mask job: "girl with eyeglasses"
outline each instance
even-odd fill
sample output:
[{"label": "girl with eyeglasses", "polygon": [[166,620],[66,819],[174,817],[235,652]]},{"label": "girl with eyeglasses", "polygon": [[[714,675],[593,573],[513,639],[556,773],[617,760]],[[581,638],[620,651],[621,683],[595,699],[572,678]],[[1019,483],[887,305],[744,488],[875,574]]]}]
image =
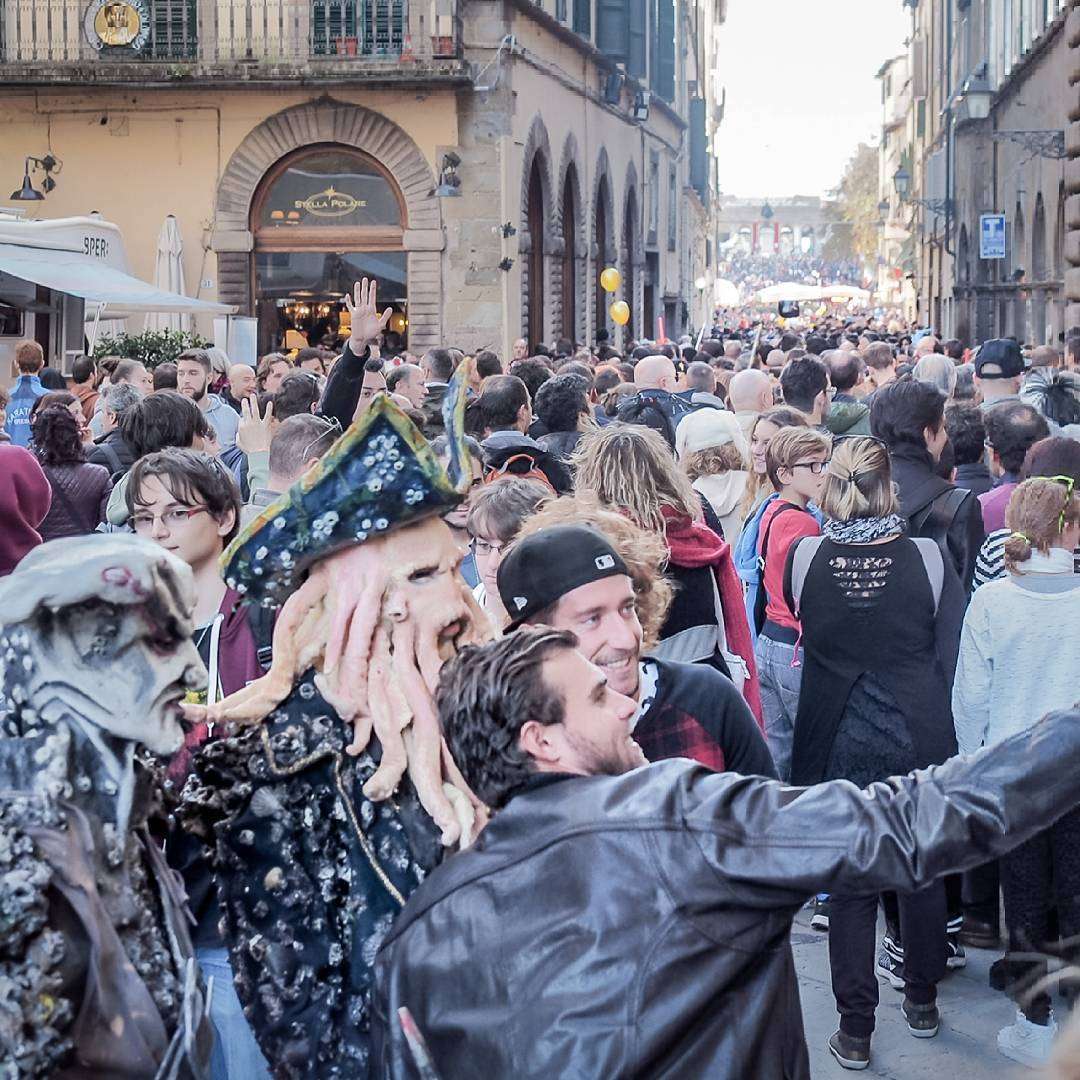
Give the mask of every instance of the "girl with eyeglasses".
[{"label": "girl with eyeglasses", "polygon": [[[960,752],[970,753],[1027,729],[1047,712],[1070,707],[1080,698],[1080,671],[1074,658],[1080,635],[1080,577],[1075,573],[1073,552],[1080,544],[1080,501],[1072,475],[1028,478],[1013,491],[1006,510],[1005,577],[977,588],[964,620],[952,709]],[[1057,908],[1057,937],[1067,945],[1066,963],[1076,962],[1080,919],[1080,813],[1078,809],[1001,859],[1001,878],[1010,949],[1022,953],[1061,952],[1051,941],[1050,910]],[[1056,1030],[1049,994],[1022,992],[1047,971],[1045,962],[1031,963],[1028,974],[1015,988],[1019,1006],[1015,1022],[998,1033],[998,1049],[1007,1057],[1033,1067],[1046,1062]]]},{"label": "girl with eyeglasses", "polygon": [[[799,620],[804,663],[793,745],[791,782],[801,785],[846,778],[861,787],[943,761],[956,753],[949,707],[951,682],[965,597],[955,570],[932,539],[909,539],[895,492],[888,448],[875,437],[837,437],[818,500],[826,519],[821,536],[796,542],[785,568],[783,596]],[[878,897],[833,895],[829,899],[829,948],[833,990],[840,1018],[839,1030],[829,1039],[829,1050],[845,1068],[860,1069],[868,1064],[877,1002],[876,926]],[[941,881],[919,892],[899,895],[899,933],[890,938],[893,959],[887,973],[895,987],[904,991],[903,1011],[912,1035],[925,1039],[937,1034],[936,984],[946,971],[946,892]]]}]

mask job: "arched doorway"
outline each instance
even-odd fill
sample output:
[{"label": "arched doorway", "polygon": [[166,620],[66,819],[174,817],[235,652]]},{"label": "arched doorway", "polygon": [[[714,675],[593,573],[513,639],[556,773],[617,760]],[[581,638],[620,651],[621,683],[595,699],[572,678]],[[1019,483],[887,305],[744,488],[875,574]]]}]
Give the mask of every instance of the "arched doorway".
[{"label": "arched doorway", "polygon": [[624,341],[635,337],[635,327],[639,322],[638,314],[635,309],[637,295],[635,269],[635,257],[637,248],[638,220],[636,193],[632,188],[627,195],[623,227],[623,247],[625,251],[625,271],[623,277],[623,298],[630,307],[630,318],[624,328]]},{"label": "arched doorway", "polygon": [[600,284],[600,273],[607,267],[609,258],[608,241],[608,225],[607,210],[609,195],[606,177],[601,177],[598,187],[594,213],[594,241],[597,253],[594,271],[595,335],[602,330],[609,332],[609,324],[607,294]]},{"label": "arched doorway", "polygon": [[545,219],[541,157],[538,153],[533,160],[529,181],[527,208],[527,220],[530,242],[528,257],[528,342],[531,352],[544,338],[545,289],[544,284],[544,239]]},{"label": "arched doorway", "polygon": [[351,147],[327,143],[302,148],[279,160],[263,177],[252,200],[250,225],[254,243],[252,276],[260,353],[310,344],[337,348],[349,334],[348,316],[341,298],[361,277],[377,280],[379,308],[394,308],[389,330],[406,343],[408,330],[407,307],[407,262],[402,240],[407,221],[405,201],[395,181],[377,160]]},{"label": "arched doorway", "polygon": [[577,230],[578,211],[576,189],[577,178],[575,167],[571,164],[567,169],[563,187],[561,216],[563,245],[561,285],[562,298],[561,311],[561,336],[577,344],[577,261],[578,257]]}]

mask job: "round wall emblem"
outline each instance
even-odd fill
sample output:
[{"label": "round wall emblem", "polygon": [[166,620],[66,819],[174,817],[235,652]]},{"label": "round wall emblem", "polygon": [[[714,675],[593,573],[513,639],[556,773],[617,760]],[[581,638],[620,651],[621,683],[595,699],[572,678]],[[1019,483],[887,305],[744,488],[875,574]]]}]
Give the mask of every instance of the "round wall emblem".
[{"label": "round wall emblem", "polygon": [[95,49],[120,49],[138,51],[146,45],[149,37],[151,17],[147,0],[93,0],[86,12],[84,23],[86,38]]}]

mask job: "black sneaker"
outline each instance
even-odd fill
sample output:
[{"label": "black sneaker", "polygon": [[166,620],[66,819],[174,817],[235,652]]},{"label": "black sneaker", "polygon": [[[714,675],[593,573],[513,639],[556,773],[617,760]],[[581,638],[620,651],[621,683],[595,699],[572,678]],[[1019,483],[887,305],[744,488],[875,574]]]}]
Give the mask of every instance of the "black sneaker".
[{"label": "black sneaker", "polygon": [[963,945],[961,944],[959,935],[951,935],[947,936],[946,945],[947,968],[951,970],[960,969],[966,967],[967,961],[965,950]]},{"label": "black sneaker", "polygon": [[870,1038],[857,1038],[847,1035],[838,1029],[828,1040],[828,1048],[840,1065],[846,1069],[859,1071],[867,1068],[870,1062]]},{"label": "black sneaker", "polygon": [[924,1004],[917,1004],[910,1001],[905,997],[902,1008],[910,1032],[915,1038],[927,1039],[936,1036],[940,1027],[940,1015],[936,1003]]},{"label": "black sneaker", "polygon": [[897,960],[883,941],[878,953],[876,964],[876,972],[878,976],[888,982],[894,990],[900,991],[904,989],[903,965],[902,960]]},{"label": "black sneaker", "polygon": [[811,928],[823,932],[828,932],[830,923],[830,908],[828,899],[815,898],[814,903],[814,911],[810,923]]}]

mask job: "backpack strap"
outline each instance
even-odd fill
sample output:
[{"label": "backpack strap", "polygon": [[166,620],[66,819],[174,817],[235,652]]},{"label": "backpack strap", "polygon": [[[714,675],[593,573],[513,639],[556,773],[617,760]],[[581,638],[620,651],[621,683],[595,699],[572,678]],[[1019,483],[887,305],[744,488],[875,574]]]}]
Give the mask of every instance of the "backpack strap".
[{"label": "backpack strap", "polygon": [[758,588],[755,598],[754,610],[755,632],[759,635],[764,626],[768,600],[764,578],[769,538],[772,527],[777,517],[787,510],[801,510],[803,509],[787,501],[781,501],[771,517],[762,537],[760,552],[757,557],[759,580]]},{"label": "backpack strap", "polygon": [[940,545],[945,545],[948,533],[961,507],[969,493],[966,489],[952,487],[938,494],[926,508],[911,519],[911,533],[933,540]]},{"label": "backpack strap", "polygon": [[945,568],[943,554],[937,541],[929,538],[914,538],[914,542],[923,562],[931,588],[934,605],[934,613],[937,614],[942,594]]},{"label": "backpack strap", "polygon": [[821,535],[799,538],[792,550],[791,560],[790,589],[786,594],[785,598],[792,612],[798,615],[801,599],[801,595],[810,566],[824,539]]}]

